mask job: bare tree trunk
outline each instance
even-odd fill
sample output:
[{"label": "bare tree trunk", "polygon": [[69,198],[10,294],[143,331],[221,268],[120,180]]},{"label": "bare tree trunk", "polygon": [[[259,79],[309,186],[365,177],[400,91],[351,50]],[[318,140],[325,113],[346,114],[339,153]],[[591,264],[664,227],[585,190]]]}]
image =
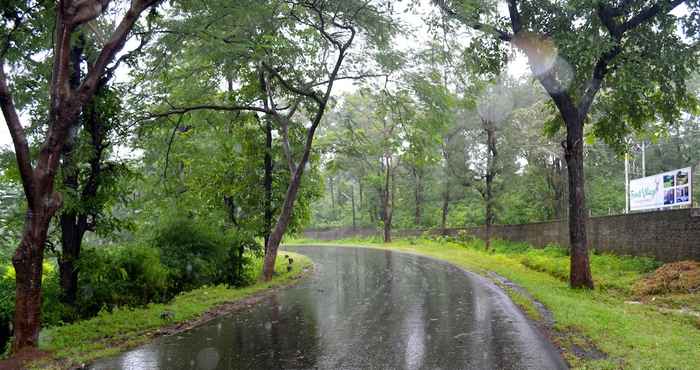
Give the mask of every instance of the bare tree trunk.
[{"label": "bare tree trunk", "polygon": [[577,119],[565,120],[567,124],[566,157],[569,181],[569,220],[570,242],[570,285],[574,288],[593,288],[594,286],[591,274],[587,246],[586,224],[587,220],[587,215],[585,202],[583,156],[583,123]]}]

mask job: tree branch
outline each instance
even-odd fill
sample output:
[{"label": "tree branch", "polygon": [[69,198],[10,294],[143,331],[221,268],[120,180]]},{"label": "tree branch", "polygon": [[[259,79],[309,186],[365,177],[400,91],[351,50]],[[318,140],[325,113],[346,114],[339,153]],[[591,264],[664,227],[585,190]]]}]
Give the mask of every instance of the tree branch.
[{"label": "tree branch", "polygon": [[321,100],[318,96],[315,91],[311,90],[304,89],[294,86],[283,78],[276,70],[267,64],[268,63],[263,62],[262,64],[265,69],[282,84],[284,88],[294,93],[313,99],[316,103],[321,104]]},{"label": "tree branch", "polygon": [[35,195],[34,188],[34,172],[31,163],[31,159],[27,139],[16,109],[11,93],[7,85],[7,81],[4,71],[4,63],[0,59],[0,109],[1,109],[12,139],[19,169],[25,194],[28,204],[32,204]]},{"label": "tree branch", "polygon": [[161,0],[134,0],[130,7],[113,33],[100,52],[98,57],[82,84],[78,89],[78,98],[82,106],[90,100],[98,86],[99,81],[108,65],[114,58],[117,52],[122,49],[130,31],[142,12],[155,4]]},{"label": "tree branch", "polygon": [[225,111],[250,111],[259,112],[267,114],[271,114],[271,110],[264,108],[254,106],[240,105],[235,105],[229,106],[209,104],[203,104],[201,105],[197,105],[185,107],[173,107],[173,109],[163,112],[150,112],[145,117],[138,119],[138,121],[151,120],[168,116],[182,114],[194,111],[202,110]]},{"label": "tree branch", "polygon": [[624,23],[620,27],[620,32],[623,33],[627,31],[635,28],[647,21],[652,19],[662,12],[669,12],[686,0],[673,0],[671,1],[662,1],[658,2],[651,6],[644,9]]}]

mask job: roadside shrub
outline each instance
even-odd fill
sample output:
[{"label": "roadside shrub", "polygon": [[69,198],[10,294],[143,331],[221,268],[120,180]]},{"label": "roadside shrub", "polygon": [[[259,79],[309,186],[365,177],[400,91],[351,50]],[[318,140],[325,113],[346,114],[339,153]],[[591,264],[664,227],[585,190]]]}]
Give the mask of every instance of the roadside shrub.
[{"label": "roadside shrub", "polygon": [[227,260],[228,248],[229,244],[222,232],[209,225],[202,224],[183,217],[177,217],[156,230],[151,242],[153,246],[160,250],[162,263],[169,269],[172,285],[169,292],[174,293],[193,289],[200,286],[215,283],[220,280],[223,273],[221,262]]},{"label": "roadside shrub", "polygon": [[226,256],[220,266],[221,272],[221,282],[231,286],[238,287],[248,285],[254,283],[260,270],[252,271],[247,268],[251,263],[254,257],[260,258],[262,255],[263,248],[253,237],[245,233],[236,233],[231,239]]},{"label": "roadside shrub", "polygon": [[543,272],[548,274],[561,280],[567,280],[569,276],[569,261],[564,258],[559,258],[552,256],[547,256],[542,253],[532,252],[525,253],[520,259],[521,264],[533,270]]},{"label": "roadside shrub", "polygon": [[110,310],[117,306],[141,306],[153,301],[161,301],[167,298],[168,278],[168,269],[161,263],[159,252],[155,248],[139,245],[119,246],[121,247],[99,248],[84,248],[78,263],[79,273],[79,290],[77,300],[78,314],[82,317],[92,317],[102,309]]},{"label": "roadside shrub", "polygon": [[506,241],[497,239],[492,241],[492,248],[496,253],[511,254],[518,254],[525,253],[533,249],[531,246],[525,243],[521,243]]}]

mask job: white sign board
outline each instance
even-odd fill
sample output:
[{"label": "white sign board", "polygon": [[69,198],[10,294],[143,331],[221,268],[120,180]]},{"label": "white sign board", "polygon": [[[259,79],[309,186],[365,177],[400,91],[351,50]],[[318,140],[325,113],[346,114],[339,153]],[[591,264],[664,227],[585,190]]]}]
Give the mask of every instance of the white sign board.
[{"label": "white sign board", "polygon": [[691,167],[675,170],[629,181],[630,210],[639,210],[670,207],[687,205],[691,205]]}]

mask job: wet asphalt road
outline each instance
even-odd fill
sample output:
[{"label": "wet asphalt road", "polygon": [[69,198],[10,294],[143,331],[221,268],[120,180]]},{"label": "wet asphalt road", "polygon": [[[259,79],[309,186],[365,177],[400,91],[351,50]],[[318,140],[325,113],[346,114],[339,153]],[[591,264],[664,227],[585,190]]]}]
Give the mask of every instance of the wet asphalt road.
[{"label": "wet asphalt road", "polygon": [[284,248],[309,256],[316,264],[314,275],[300,285],[279,291],[250,308],[212,321],[206,325],[178,335],[160,338],[152,343],[93,365],[92,369],[295,369],[301,368],[344,369],[559,369],[567,367],[558,352],[521,313],[505,295],[488,280],[445,263],[423,257],[375,249],[319,247]]}]

